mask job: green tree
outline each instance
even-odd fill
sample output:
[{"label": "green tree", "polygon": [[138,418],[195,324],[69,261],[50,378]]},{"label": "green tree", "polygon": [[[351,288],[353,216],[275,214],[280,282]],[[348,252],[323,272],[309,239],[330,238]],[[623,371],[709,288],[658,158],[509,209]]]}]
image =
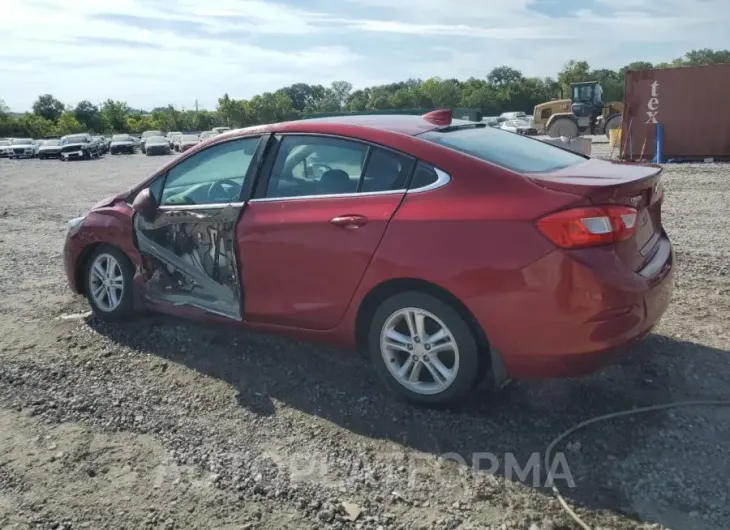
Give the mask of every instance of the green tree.
[{"label": "green tree", "polygon": [[115,101],[111,99],[107,99],[101,106],[101,114],[109,129],[113,132],[128,132],[127,117],[130,111],[130,110],[126,102],[119,101]]},{"label": "green tree", "polygon": [[352,91],[352,84],[346,81],[335,81],[331,83],[331,91],[337,106],[339,109],[344,108],[347,102]]},{"label": "green tree", "polygon": [[76,118],[73,112],[67,111],[62,114],[58,119],[56,126],[58,134],[63,135],[84,132],[84,127]]},{"label": "green tree", "polygon": [[99,133],[103,132],[104,127],[101,113],[98,107],[94,105],[88,100],[84,100],[77,104],[74,110],[74,115],[77,121],[83,125],[87,130]]},{"label": "green tree", "polygon": [[590,69],[589,64],[585,61],[580,61],[570,60],[565,65],[563,69],[558,75],[558,80],[565,95],[565,97],[569,97],[569,88],[572,83],[590,81],[592,81],[590,74]]},{"label": "green tree", "polygon": [[704,49],[692,50],[686,53],[683,58],[678,59],[675,61],[681,61],[683,66],[697,66],[717,64],[730,63],[730,50],[714,50],[707,48]]},{"label": "green tree", "polygon": [[24,136],[28,136],[34,138],[42,138],[45,136],[53,134],[56,132],[56,127],[53,122],[42,117],[34,113],[25,113],[22,117],[18,119],[18,123],[20,130]]},{"label": "green tree", "polygon": [[38,115],[48,120],[55,122],[61,117],[65,109],[64,104],[50,94],[40,95],[33,105],[33,112]]},{"label": "green tree", "polygon": [[487,81],[491,84],[501,87],[505,87],[520,82],[523,78],[523,74],[519,71],[507,66],[501,66],[493,69],[487,76]]}]

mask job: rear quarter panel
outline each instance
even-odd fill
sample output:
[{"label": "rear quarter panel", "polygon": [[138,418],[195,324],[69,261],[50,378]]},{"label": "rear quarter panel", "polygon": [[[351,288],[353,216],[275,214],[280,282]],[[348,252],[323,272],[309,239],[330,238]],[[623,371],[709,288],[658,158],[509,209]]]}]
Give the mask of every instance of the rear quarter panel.
[{"label": "rear quarter panel", "polygon": [[489,329],[489,321],[499,322],[500,318],[494,318],[505,304],[518,304],[528,286],[522,270],[556,248],[536,230],[533,221],[546,213],[570,205],[586,204],[586,199],[569,193],[549,190],[516,173],[486,163],[472,157],[459,155],[442,147],[429,156],[434,164],[451,175],[451,181],[439,189],[418,193],[408,193],[389,225],[385,235],[357,292],[344,327],[354,329],[357,307],[367,293],[384,281],[397,278],[425,280],[446,290],[461,300],[480,322],[490,340],[498,330]]}]

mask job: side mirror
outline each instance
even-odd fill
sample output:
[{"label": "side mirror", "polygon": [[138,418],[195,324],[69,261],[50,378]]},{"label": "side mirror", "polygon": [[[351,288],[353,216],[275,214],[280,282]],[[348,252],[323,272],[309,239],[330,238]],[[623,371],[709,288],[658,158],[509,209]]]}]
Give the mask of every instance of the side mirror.
[{"label": "side mirror", "polygon": [[137,194],[133,202],[132,207],[135,211],[144,217],[145,219],[150,220],[155,217],[158,205],[149,188],[145,188]]}]

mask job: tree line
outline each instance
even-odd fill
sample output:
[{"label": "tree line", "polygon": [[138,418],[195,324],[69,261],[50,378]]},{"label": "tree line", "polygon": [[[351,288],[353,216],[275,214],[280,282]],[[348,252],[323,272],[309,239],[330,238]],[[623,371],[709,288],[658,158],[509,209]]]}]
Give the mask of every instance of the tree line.
[{"label": "tree line", "polygon": [[691,51],[669,63],[633,62],[618,70],[592,69],[586,61],[569,60],[555,78],[526,77],[519,71],[508,66],[496,67],[483,78],[470,78],[466,80],[431,78],[425,80],[415,79],[354,90],[348,81],[334,81],[329,87],[299,83],[255,96],[248,100],[231,98],[227,93],[219,98],[216,110],[178,110],[171,105],[148,111],[130,108],[125,102],[109,99],[97,106],[86,99],[75,106],[67,106],[50,94],[41,95],[34,104],[31,111],[21,115],[11,114],[0,99],[0,137],[27,137],[40,138],[51,134],[62,135],[83,132],[102,134],[121,133],[140,133],[146,130],[181,131],[204,131],[216,126],[238,127],[296,119],[320,112],[357,111],[394,109],[479,108],[485,116],[498,115],[506,111],[524,111],[530,115],[535,104],[567,96],[570,83],[585,81],[598,81],[602,84],[604,101],[622,101],[624,94],[624,73],[629,70],[706,65],[730,62],[730,50],[699,49]]}]

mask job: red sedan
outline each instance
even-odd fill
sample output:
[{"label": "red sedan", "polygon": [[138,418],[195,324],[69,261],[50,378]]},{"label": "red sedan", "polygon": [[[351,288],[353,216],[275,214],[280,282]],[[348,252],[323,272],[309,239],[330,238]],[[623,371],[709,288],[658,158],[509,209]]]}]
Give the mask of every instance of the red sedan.
[{"label": "red sedan", "polygon": [[206,141],[167,164],[136,187],[100,203],[70,223],[65,246],[65,265],[72,290],[85,295],[97,316],[110,320],[128,318],[138,309],[147,308],[193,318],[210,319],[355,349],[368,356],[386,387],[412,402],[435,405],[459,401],[487,374],[497,386],[509,379],[573,376],[597,369],[618,355],[626,344],[649,333],[667,309],[672,289],[674,252],[661,223],[662,188],[659,167],[594,160],[527,137],[452,118],[449,111],[436,111],[423,116],[357,116],[296,121],[232,131]]}]

